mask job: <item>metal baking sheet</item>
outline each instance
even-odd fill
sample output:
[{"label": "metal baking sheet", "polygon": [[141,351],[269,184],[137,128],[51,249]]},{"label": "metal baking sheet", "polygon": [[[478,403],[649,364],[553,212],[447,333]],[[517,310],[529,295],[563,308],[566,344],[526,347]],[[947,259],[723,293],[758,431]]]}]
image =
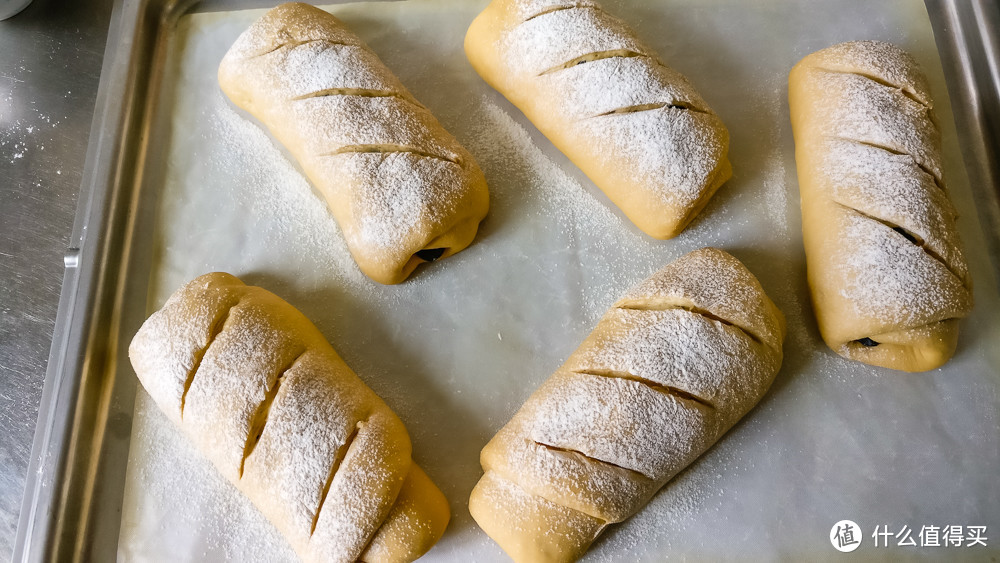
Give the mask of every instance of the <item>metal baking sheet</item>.
[{"label": "metal baking sheet", "polygon": [[[127,4],[117,12],[124,45],[152,65],[144,69],[114,67],[125,100],[129,112],[101,125],[105,163],[92,155],[95,197],[104,213],[88,224],[107,227],[103,253],[79,256],[94,288],[84,301],[104,315],[91,318],[84,344],[61,355],[80,364],[80,375],[52,393],[78,405],[72,421],[52,416],[40,454],[33,514],[43,514],[52,489],[62,487],[70,500],[39,526],[45,537],[23,543],[45,553],[127,560],[283,560],[292,556],[278,535],[172,428],[137,387],[122,350],[142,319],[182,283],[206,271],[225,270],[280,294],[312,318],[351,366],[400,414],[413,437],[415,458],[450,498],[454,520],[427,561],[504,560],[467,514],[466,499],[479,474],[478,451],[538,384],[576,347],[614,298],[663,264],[694,248],[710,245],[728,249],[747,264],[790,320],[784,368],[760,406],[629,522],[608,531],[587,557],[591,560],[660,560],[667,556],[715,559],[833,557],[829,531],[837,520],[854,519],[866,535],[859,553],[872,558],[916,555],[979,558],[997,553],[995,539],[985,548],[875,547],[875,527],[909,528],[915,539],[922,526],[999,526],[1000,520],[998,395],[1000,304],[994,272],[997,232],[980,227],[978,201],[995,205],[996,194],[967,180],[931,19],[923,4],[911,1],[862,2],[611,1],[605,3],[696,85],[730,129],[735,173],[689,230],[673,241],[654,241],[639,234],[575,168],[465,63],[460,44],[467,25],[486,2],[410,0],[332,6],[478,159],[491,186],[492,210],[474,246],[394,287],[376,286],[357,271],[328,213],[285,154],[257,125],[228,105],[215,86],[215,69],[228,44],[261,12],[213,11],[218,5]],[[977,302],[973,315],[964,322],[957,356],[942,370],[922,375],[903,374],[846,362],[822,346],[812,319],[805,285],[792,143],[785,96],[787,71],[802,55],[836,42],[864,38],[891,40],[913,53],[930,77],[945,141],[946,173],[972,268]],[[46,450],[46,444],[69,479],[44,471]]]}]

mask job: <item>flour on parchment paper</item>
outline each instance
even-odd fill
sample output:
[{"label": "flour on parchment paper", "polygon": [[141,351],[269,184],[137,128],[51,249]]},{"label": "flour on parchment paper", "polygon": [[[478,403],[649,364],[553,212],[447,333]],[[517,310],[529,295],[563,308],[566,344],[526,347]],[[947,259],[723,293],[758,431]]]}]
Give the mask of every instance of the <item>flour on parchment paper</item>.
[{"label": "flour on parchment paper", "polygon": [[[258,510],[237,491],[192,445],[181,432],[157,407],[144,391],[139,390],[136,399],[137,409],[147,414],[134,418],[131,443],[143,445],[142,449],[130,452],[129,479],[144,484],[139,494],[127,487],[123,504],[122,539],[119,543],[118,560],[123,561],[251,561],[261,553],[267,553],[267,561],[275,563],[292,563],[298,561],[289,545]],[[198,542],[187,536],[191,530],[203,530]],[[159,538],[152,541],[143,541],[145,537]],[[169,513],[169,520],[162,518]]]},{"label": "flour on parchment paper", "polygon": [[[545,236],[542,249],[523,249],[528,256],[547,260],[548,253],[563,248],[580,256],[583,277],[564,291],[580,293],[580,323],[590,329],[627,288],[687,250],[710,244],[726,247],[746,226],[741,204],[764,208],[772,226],[786,231],[783,168],[775,150],[776,169],[768,164],[765,185],[744,196],[746,185],[723,187],[735,190],[736,199],[708,209],[678,240],[665,243],[641,235],[590,187],[585,187],[572,165],[559,162],[559,154],[551,156],[544,140],[536,142],[530,129],[488,94],[470,101],[468,113],[453,131],[474,156],[489,180],[492,212],[486,223],[504,216],[512,229],[534,224]],[[231,195],[248,210],[246,232],[269,239],[295,257],[278,259],[291,265],[302,263],[370,306],[381,310],[436,292],[459,271],[458,262],[473,257],[482,271],[493,272],[489,264],[497,254],[521,250],[500,236],[478,238],[469,249],[447,261],[426,267],[406,283],[389,289],[369,281],[357,269],[324,200],[320,198],[287,155],[256,121],[235,111],[220,96],[210,103],[208,117],[223,149],[212,153],[213,164],[233,177]],[[731,472],[747,471],[749,465],[726,448],[710,451],[708,460],[695,464],[702,469],[681,474],[632,520],[603,537],[593,553],[598,560],[612,560],[617,552],[643,553],[658,548],[648,546],[649,538],[661,537],[663,529],[682,530],[702,512],[719,511]],[[394,374],[382,374],[361,364],[354,367],[376,380],[390,379]],[[190,471],[184,479],[170,479],[165,494],[189,480],[202,479]],[[169,473],[171,455],[159,457],[160,469]],[[216,542],[227,552],[233,548],[229,539]],[[455,549],[446,536],[441,547]],[[253,517],[239,516],[234,519],[243,522]],[[475,541],[493,545],[475,535]]]},{"label": "flour on parchment paper", "polygon": [[243,181],[233,192],[241,201],[259,212],[249,213],[248,217],[265,217],[268,219],[252,226],[257,236],[272,237],[296,252],[307,252],[310,260],[339,281],[358,287],[364,279],[350,255],[342,235],[325,202],[313,189],[307,180],[285,156],[259,124],[236,112],[219,94],[214,102],[215,112],[211,119],[226,151],[217,151],[215,165]]},{"label": "flour on parchment paper", "polygon": [[531,214],[535,221],[548,222],[555,235],[564,238],[568,246],[588,245],[587,257],[594,260],[593,268],[601,270],[595,284],[579,286],[585,308],[584,315],[588,324],[594,324],[620,295],[621,291],[648,272],[641,271],[640,265],[655,262],[656,241],[629,231],[621,219],[604,203],[596,199],[577,181],[545,154],[534,142],[526,129],[487,96],[483,96],[469,121],[480,125],[476,132],[463,140],[478,160],[486,175],[491,189],[491,204],[495,207],[517,205],[517,213]]},{"label": "flour on parchment paper", "polygon": [[[586,319],[594,323],[617,297],[621,287],[626,287],[645,272],[637,273],[632,265],[647,263],[654,259],[654,243],[623,228],[623,221],[603,203],[597,200],[537,147],[526,130],[503,109],[484,96],[475,107],[468,121],[479,125],[471,137],[463,139],[487,176],[492,208],[515,207],[518,214],[527,214],[550,225],[572,247],[583,233],[599,245],[591,253],[597,260],[611,262],[600,267],[611,273],[604,284],[579,287],[585,294]],[[211,120],[227,150],[217,152],[215,165],[230,172],[242,184],[233,190],[235,197],[253,210],[247,217],[267,219],[251,226],[258,236],[269,237],[298,253],[305,253],[314,266],[365,299],[401,299],[405,293],[419,291],[447,266],[446,262],[427,267],[427,271],[390,291],[369,281],[360,273],[326,204],[301,173],[258,123],[232,109],[219,94]]]}]

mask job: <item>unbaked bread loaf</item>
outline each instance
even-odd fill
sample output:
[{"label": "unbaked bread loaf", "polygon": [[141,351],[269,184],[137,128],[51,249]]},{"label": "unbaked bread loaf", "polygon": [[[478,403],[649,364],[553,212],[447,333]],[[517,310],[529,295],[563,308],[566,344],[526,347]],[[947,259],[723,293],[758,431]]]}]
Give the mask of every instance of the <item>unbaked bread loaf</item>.
[{"label": "unbaked bread loaf", "polygon": [[719,249],[705,248],[679,258],[634,288],[613,306],[563,366],[538,389],[480,453],[485,474],[471,493],[470,510],[477,523],[517,562],[571,561],[581,556],[608,524],[620,522],[635,514],[668,481],[712,445],[762,398],[781,365],[785,320],[754,277],[737,259]]},{"label": "unbaked bread loaf", "polygon": [[130,343],[129,356],[140,382],[161,410],[169,417],[228,480],[244,493],[279,530],[304,560],[319,562],[384,562],[411,561],[426,552],[441,536],[450,516],[447,502],[440,491],[410,458],[411,444],[401,421],[346,365],[318,331],[299,311],[267,290],[247,285],[227,273],[210,273],[197,278],[174,293],[159,311],[150,316]]},{"label": "unbaked bread loaf", "polygon": [[361,270],[369,277],[384,284],[400,283],[420,264],[449,256],[470,245],[489,206],[485,179],[474,159],[411,94],[364,43],[331,14],[306,4],[288,2],[269,11],[240,36],[220,63],[218,79],[224,93],[238,106],[258,118],[293,155],[315,187],[323,194],[345,237],[349,249]]},{"label": "unbaked bread loaf", "polygon": [[958,320],[968,314],[972,306],[971,283],[955,223],[956,213],[948,197],[943,176],[940,141],[927,80],[911,56],[894,45],[873,40],[838,44],[807,56],[792,69],[789,78],[789,102],[795,142],[808,277],[815,313],[823,339],[838,354],[861,362],[906,371],[922,371],[939,367],[953,355],[957,342]]},{"label": "unbaked bread loaf", "polygon": [[728,157],[728,133],[721,121],[683,76],[666,66],[653,51],[639,41],[627,26],[590,0],[493,0],[471,25],[465,39],[465,50],[470,62],[483,79],[513,103],[642,230],[652,237],[663,239],[677,236],[732,174]]}]

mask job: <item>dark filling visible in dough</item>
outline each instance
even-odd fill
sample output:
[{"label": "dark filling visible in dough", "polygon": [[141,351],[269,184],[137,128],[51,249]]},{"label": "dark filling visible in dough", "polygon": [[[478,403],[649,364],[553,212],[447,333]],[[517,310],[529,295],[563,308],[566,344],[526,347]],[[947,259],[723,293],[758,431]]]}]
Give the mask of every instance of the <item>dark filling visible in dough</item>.
[{"label": "dark filling visible in dough", "polygon": [[434,249],[424,249],[415,253],[415,256],[427,262],[434,262],[442,256],[446,250],[445,248],[436,248]]},{"label": "dark filling visible in dough", "polygon": [[880,345],[880,343],[873,340],[867,337],[854,341],[866,347],[875,347]]},{"label": "dark filling visible in dough", "polygon": [[915,236],[908,231],[900,227],[894,227],[893,230],[897,232],[903,236],[912,243],[917,244],[921,244]]}]

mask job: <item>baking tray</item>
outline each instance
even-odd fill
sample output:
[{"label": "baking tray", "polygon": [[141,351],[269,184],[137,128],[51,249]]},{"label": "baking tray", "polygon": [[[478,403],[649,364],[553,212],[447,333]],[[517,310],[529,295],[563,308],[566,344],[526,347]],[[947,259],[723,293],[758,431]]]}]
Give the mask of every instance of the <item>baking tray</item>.
[{"label": "baking tray", "polygon": [[[128,340],[145,317],[149,275],[153,259],[150,250],[159,198],[157,178],[163,176],[164,116],[161,84],[170,37],[182,15],[194,10],[226,10],[266,6],[273,2],[182,2],[151,0],[120,2],[115,6],[88,150],[77,216],[66,260],[66,270],[13,559],[36,561],[110,560],[116,555],[136,387],[125,353]],[[1000,174],[998,170],[1000,110],[998,56],[1000,17],[991,1],[927,1],[927,7],[946,77],[966,167],[986,241],[995,280],[1000,279]]]}]

